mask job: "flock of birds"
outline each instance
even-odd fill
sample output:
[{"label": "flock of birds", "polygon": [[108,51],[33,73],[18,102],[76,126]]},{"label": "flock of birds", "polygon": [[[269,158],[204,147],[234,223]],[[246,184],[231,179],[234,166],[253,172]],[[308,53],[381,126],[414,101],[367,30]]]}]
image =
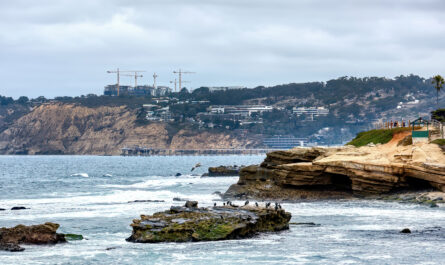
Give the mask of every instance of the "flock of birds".
[{"label": "flock of birds", "polygon": [[[223,202],[223,206],[239,207],[239,206],[230,201],[226,201],[228,202]],[[277,210],[282,209],[281,205],[279,203],[275,202],[275,204],[274,209]],[[265,207],[267,210],[270,206],[271,208],[271,202],[267,202],[265,205]],[[251,203],[247,200],[246,202],[245,200],[244,206],[250,205],[248,204]],[[259,202],[255,202],[255,207],[259,207],[261,206],[257,203]],[[218,206],[217,205],[217,203],[214,203],[214,207]]]}]

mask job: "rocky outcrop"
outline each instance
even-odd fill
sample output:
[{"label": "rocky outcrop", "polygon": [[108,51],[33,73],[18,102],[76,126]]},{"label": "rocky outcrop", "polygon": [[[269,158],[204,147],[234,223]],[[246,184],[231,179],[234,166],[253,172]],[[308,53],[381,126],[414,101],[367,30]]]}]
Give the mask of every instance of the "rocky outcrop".
[{"label": "rocky outcrop", "polygon": [[250,197],[283,199],[318,198],[336,198],[354,195],[364,196],[378,194],[384,194],[406,189],[421,189],[430,188],[445,192],[445,156],[438,146],[433,144],[399,145],[395,142],[390,144],[373,146],[373,145],[358,148],[350,146],[335,148],[297,148],[289,150],[269,153],[261,165],[245,167],[240,172],[240,177],[238,183],[231,186],[224,197],[237,197],[241,198]]},{"label": "rocky outcrop", "polygon": [[64,234],[55,233],[59,227],[59,224],[47,222],[47,223],[39,225],[34,225],[28,226],[22,225],[18,225],[12,228],[0,228],[0,249],[10,251],[20,251],[25,250],[18,245],[22,244],[54,244],[59,243],[66,242]]},{"label": "rocky outcrop", "polygon": [[224,206],[208,208],[198,208],[196,202],[189,202],[183,207],[171,207],[169,211],[159,212],[149,216],[141,215],[141,219],[135,219],[131,225],[133,229],[132,235],[126,240],[131,242],[144,243],[173,242],[210,241],[251,237],[259,232],[266,232],[277,231],[288,229],[291,214],[280,208],[276,209],[250,206],[237,207],[233,206]]},{"label": "rocky outcrop", "polygon": [[208,173],[203,174],[202,177],[209,177],[228,176],[238,176],[240,171],[241,167],[234,165],[236,166],[229,166],[209,167],[208,169]]},{"label": "rocky outcrop", "polygon": [[138,123],[136,110],[121,106],[117,107],[103,106],[92,108],[76,104],[53,103],[37,106],[30,112],[8,125],[6,129],[0,132],[0,154],[81,154],[104,155],[117,155],[121,154],[121,148],[135,145],[161,149],[165,148],[176,149],[238,148],[257,144],[255,142],[239,138],[227,133],[221,133],[202,131],[191,131],[186,129],[178,130],[172,130],[167,124],[154,122],[149,124],[142,125]]}]

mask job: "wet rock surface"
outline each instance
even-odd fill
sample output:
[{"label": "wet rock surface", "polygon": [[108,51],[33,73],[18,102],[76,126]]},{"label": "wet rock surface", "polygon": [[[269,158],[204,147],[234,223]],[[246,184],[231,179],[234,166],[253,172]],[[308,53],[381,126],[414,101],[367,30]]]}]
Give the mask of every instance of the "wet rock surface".
[{"label": "wet rock surface", "polygon": [[141,219],[135,219],[131,225],[133,229],[132,235],[126,240],[131,242],[144,243],[173,242],[212,241],[218,240],[237,239],[250,237],[260,232],[268,232],[284,230],[289,228],[289,222],[291,214],[282,209],[278,209],[250,206],[237,207],[229,206],[219,206],[208,208],[199,208],[192,203],[188,204],[190,207],[172,206],[169,211],[159,212],[149,216],[141,215]]},{"label": "wet rock surface", "polygon": [[66,242],[65,236],[56,232],[60,225],[48,222],[40,225],[32,225],[30,226],[20,225],[10,228],[0,228],[0,249],[10,251],[20,251],[24,250],[18,245],[23,244],[54,244],[59,243]]}]

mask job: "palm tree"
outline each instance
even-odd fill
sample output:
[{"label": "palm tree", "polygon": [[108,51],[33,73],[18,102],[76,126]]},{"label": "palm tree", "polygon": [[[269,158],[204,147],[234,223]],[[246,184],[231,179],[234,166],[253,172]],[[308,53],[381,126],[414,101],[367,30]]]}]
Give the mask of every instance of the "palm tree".
[{"label": "palm tree", "polygon": [[444,78],[440,75],[437,75],[433,77],[432,84],[435,84],[435,86],[437,94],[436,93],[437,107],[438,105],[438,94],[445,83],[445,82]]}]

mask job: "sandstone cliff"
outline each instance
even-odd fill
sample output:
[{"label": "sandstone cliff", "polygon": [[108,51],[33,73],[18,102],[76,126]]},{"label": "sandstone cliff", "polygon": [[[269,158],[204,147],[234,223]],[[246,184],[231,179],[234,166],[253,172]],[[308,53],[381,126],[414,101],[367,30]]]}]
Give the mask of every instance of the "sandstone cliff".
[{"label": "sandstone cliff", "polygon": [[173,134],[167,130],[165,123],[153,123],[139,127],[136,122],[136,112],[124,106],[118,107],[112,107],[104,106],[96,108],[90,108],[74,104],[54,103],[56,104],[41,105],[17,120],[5,130],[0,133],[0,153],[5,154],[75,154],[118,155],[123,147],[136,145],[154,148],[170,148],[193,149],[241,147],[254,144],[253,142],[237,138],[229,134],[202,131],[195,132],[183,130]]},{"label": "sandstone cliff", "polygon": [[284,199],[315,198],[342,198],[357,195],[362,196],[389,193],[402,190],[422,189],[429,188],[445,192],[445,156],[441,149],[435,144],[420,144],[404,146],[398,145],[396,141],[392,141],[386,145],[368,146],[358,148],[350,146],[335,148],[298,148],[287,151],[282,151],[269,153],[263,163],[258,166],[250,166],[242,169],[238,183],[231,186],[226,193],[226,197],[248,197]]}]

